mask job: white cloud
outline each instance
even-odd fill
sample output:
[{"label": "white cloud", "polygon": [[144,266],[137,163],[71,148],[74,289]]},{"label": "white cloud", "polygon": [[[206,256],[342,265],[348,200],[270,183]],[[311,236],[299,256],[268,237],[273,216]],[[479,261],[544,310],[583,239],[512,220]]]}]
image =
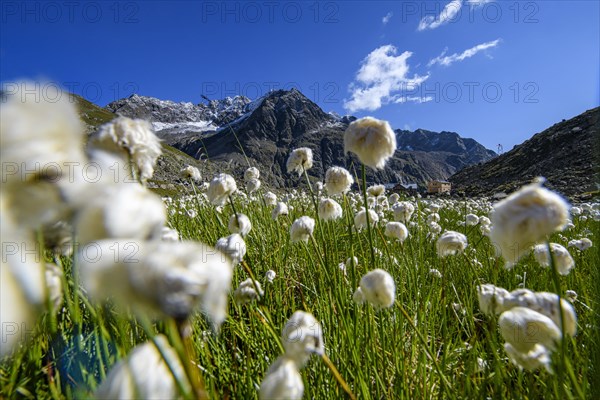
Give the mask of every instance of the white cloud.
[{"label": "white cloud", "polygon": [[435,99],[431,96],[419,97],[421,96],[411,96],[403,95],[398,97],[393,101],[396,103],[404,103],[408,102],[423,103],[429,102],[434,100]]},{"label": "white cloud", "polygon": [[420,22],[418,27],[418,31],[422,31],[428,29],[434,29],[450,21],[459,13],[463,3],[463,0],[453,0],[447,4],[438,16],[436,17],[429,15],[422,18]]},{"label": "white cloud", "polygon": [[349,86],[352,96],[350,100],[345,101],[344,107],[351,112],[362,110],[375,111],[383,105],[396,100],[401,96],[403,92],[413,91],[422,83],[429,78],[429,75],[423,76],[416,75],[409,77],[409,66],[407,61],[413,53],[406,51],[397,56],[397,49],[392,45],[384,45],[374,50],[363,60],[354,80]]},{"label": "white cloud", "polygon": [[387,25],[387,24],[390,20],[392,18],[393,14],[392,12],[388,12],[382,19],[382,21],[383,25]]},{"label": "white cloud", "polygon": [[495,0],[467,0],[467,2],[470,6],[475,7],[477,7],[485,5],[485,4],[493,2]]},{"label": "white cloud", "polygon": [[428,67],[437,64],[445,66],[449,66],[453,63],[458,61],[462,61],[468,58],[472,57],[478,53],[487,49],[492,48],[498,45],[501,39],[496,39],[496,40],[480,44],[466,50],[459,54],[457,53],[451,54],[453,55],[446,56],[447,48],[437,57],[429,61]]}]

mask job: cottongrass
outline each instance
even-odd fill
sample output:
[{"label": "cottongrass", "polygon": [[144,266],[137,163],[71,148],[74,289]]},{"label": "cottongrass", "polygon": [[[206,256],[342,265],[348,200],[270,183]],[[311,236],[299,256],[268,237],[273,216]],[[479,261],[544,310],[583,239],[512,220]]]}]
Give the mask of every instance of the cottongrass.
[{"label": "cottongrass", "polygon": [[505,259],[507,268],[512,267],[522,256],[528,252],[530,247],[541,241],[549,235],[561,229],[567,224],[569,216],[569,206],[563,197],[556,193],[542,187],[543,180],[539,180],[531,184],[525,186],[505,199],[496,204],[491,215],[492,226],[489,239],[498,247],[498,254]]},{"label": "cottongrass", "polygon": [[235,179],[231,175],[223,173],[216,175],[210,183],[207,193],[208,198],[211,203],[217,206],[221,206],[225,204],[229,197],[234,194],[237,190],[237,185]]},{"label": "cottongrass", "polygon": [[392,157],[396,149],[396,136],[388,122],[369,117],[365,117],[354,121],[349,125],[344,135],[344,151],[356,154],[361,163],[374,169],[383,169],[388,159]]},{"label": "cottongrass", "polygon": [[291,242],[298,242],[302,241],[307,242],[312,234],[314,230],[315,226],[315,221],[312,217],[304,216],[295,220],[291,227],[290,232]]},{"label": "cottongrass", "polygon": [[354,182],[352,175],[345,169],[341,167],[335,166],[330,168],[326,171],[325,180],[325,187],[329,195],[332,196],[346,193],[350,190],[351,186]]},{"label": "cottongrass", "polygon": [[131,399],[135,398],[154,399],[162,399],[177,398],[181,396],[177,385],[177,381],[181,382],[185,390],[189,392],[191,387],[185,375],[184,368],[175,351],[169,344],[165,336],[159,335],[154,338],[154,342],[148,342],[135,347],[128,356],[113,366],[106,378],[95,392],[96,399]]},{"label": "cottongrass", "polygon": [[545,267],[550,267],[553,261],[560,275],[568,275],[571,270],[575,265],[573,258],[565,247],[556,243],[550,243],[549,245],[543,244],[536,245],[533,249],[534,257],[539,264]]},{"label": "cottongrass", "polygon": [[360,286],[355,293],[355,301],[362,302],[357,300],[357,298],[368,302],[377,308],[391,307],[394,302],[396,289],[394,280],[390,274],[386,271],[381,269],[376,269],[364,275],[360,282]]}]

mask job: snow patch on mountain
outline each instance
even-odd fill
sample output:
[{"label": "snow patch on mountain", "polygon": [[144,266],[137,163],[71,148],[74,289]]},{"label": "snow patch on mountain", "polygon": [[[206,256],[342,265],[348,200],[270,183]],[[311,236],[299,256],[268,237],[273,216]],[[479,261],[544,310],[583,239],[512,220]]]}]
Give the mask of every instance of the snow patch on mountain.
[{"label": "snow patch on mountain", "polygon": [[169,134],[174,134],[192,131],[198,132],[213,131],[219,128],[210,121],[198,121],[196,122],[167,123],[161,122],[152,122],[153,129],[158,133],[164,131]]}]

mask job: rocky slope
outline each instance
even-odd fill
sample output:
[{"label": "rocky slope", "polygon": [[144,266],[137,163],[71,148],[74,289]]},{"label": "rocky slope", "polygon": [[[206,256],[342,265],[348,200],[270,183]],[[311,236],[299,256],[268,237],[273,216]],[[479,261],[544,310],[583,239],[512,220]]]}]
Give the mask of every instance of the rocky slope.
[{"label": "rocky slope", "polygon": [[453,183],[454,190],[463,192],[468,195],[490,195],[500,192],[510,192],[538,176],[544,176],[547,180],[547,186],[569,196],[598,191],[600,182],[599,163],[600,142],[599,123],[600,108],[594,108],[568,120],[564,120],[541,132],[509,151],[483,164],[465,168],[448,179]]},{"label": "rocky slope", "polygon": [[[314,166],[308,174],[315,179],[322,179],[326,169],[333,165],[345,166],[352,171],[359,165],[354,157],[343,153],[343,133],[354,117],[341,117],[324,111],[295,89],[288,91],[281,90],[272,92],[253,102],[237,101],[244,104],[226,117],[212,116],[211,123],[219,128],[213,131],[209,129],[190,130],[178,133],[159,131],[159,135],[169,144],[196,158],[210,159],[211,165],[239,176],[249,164],[258,166],[266,182],[276,187],[295,185],[302,181],[286,173],[285,164],[291,150],[298,147],[310,147],[314,154]],[[398,150],[384,171],[374,172],[368,168],[368,180],[382,183],[403,182],[415,182],[423,186],[429,179],[445,179],[464,166],[488,160],[496,154],[471,139],[463,139],[458,134],[449,132],[438,133],[421,130],[413,132],[397,130]],[[189,121],[193,119],[206,118],[206,114],[195,114],[187,117],[183,111],[191,109],[195,113],[201,105],[191,107],[191,103],[175,103],[135,96],[108,105],[110,109],[127,116],[148,118],[155,123],[165,121]],[[167,104],[168,108],[157,108],[157,104]],[[168,117],[159,114],[167,111]],[[183,112],[174,111],[176,107]]]}]

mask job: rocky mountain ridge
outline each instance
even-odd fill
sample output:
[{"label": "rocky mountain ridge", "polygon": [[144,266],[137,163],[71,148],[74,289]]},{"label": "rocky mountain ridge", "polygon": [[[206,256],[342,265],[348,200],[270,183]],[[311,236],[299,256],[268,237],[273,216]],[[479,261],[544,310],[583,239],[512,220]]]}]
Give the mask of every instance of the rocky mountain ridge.
[{"label": "rocky mountain ridge", "polygon": [[422,129],[418,129],[414,131],[402,130],[396,130],[398,147],[399,150],[412,151],[420,151],[431,152],[435,151],[448,152],[456,154],[468,154],[471,158],[464,161],[468,163],[476,163],[490,159],[496,156],[495,152],[486,148],[473,139],[467,138],[462,138],[458,133],[445,131],[439,132],[435,132]]},{"label": "rocky mountain ridge", "polygon": [[[250,164],[260,167],[266,182],[276,187],[292,186],[297,183],[285,170],[285,163],[291,150],[298,147],[310,147],[315,155],[315,166],[308,173],[315,179],[322,179],[326,169],[333,165],[341,165],[350,168],[358,163],[352,156],[343,154],[343,133],[354,117],[340,117],[332,113],[327,113],[296,89],[274,91],[252,102],[246,99],[235,98],[227,102],[231,106],[222,107],[225,114],[215,113],[216,105],[208,113],[205,105],[194,105],[190,103],[174,103],[135,95],[110,104],[107,108],[125,116],[146,118],[154,123],[187,124],[186,130],[158,130],[158,135],[169,144],[198,159],[209,159],[213,162],[224,163],[237,174]],[[415,182],[422,186],[430,179],[445,179],[465,166],[486,161],[496,154],[471,139],[465,139],[452,132],[437,133],[423,130],[413,132],[397,130],[398,150],[383,171],[368,171],[369,181],[385,183],[398,182]],[[210,120],[211,126],[199,129],[191,125]]]},{"label": "rocky mountain ridge", "polygon": [[127,98],[121,99],[107,104],[106,109],[113,113],[130,117],[145,119],[152,122],[156,132],[163,135],[191,132],[213,131],[226,124],[236,119],[248,111],[248,105],[252,102],[246,96],[227,97],[221,100],[210,100],[205,104],[194,104],[190,102],[177,102],[133,94]]},{"label": "rocky mountain ridge", "polygon": [[479,166],[466,167],[449,178],[454,190],[470,196],[487,195],[504,192],[509,193],[538,176],[545,176],[547,186],[569,196],[597,193],[600,187],[600,130],[599,126],[600,106],[572,118],[555,124],[547,129],[534,135],[529,139],[505,153]]}]

